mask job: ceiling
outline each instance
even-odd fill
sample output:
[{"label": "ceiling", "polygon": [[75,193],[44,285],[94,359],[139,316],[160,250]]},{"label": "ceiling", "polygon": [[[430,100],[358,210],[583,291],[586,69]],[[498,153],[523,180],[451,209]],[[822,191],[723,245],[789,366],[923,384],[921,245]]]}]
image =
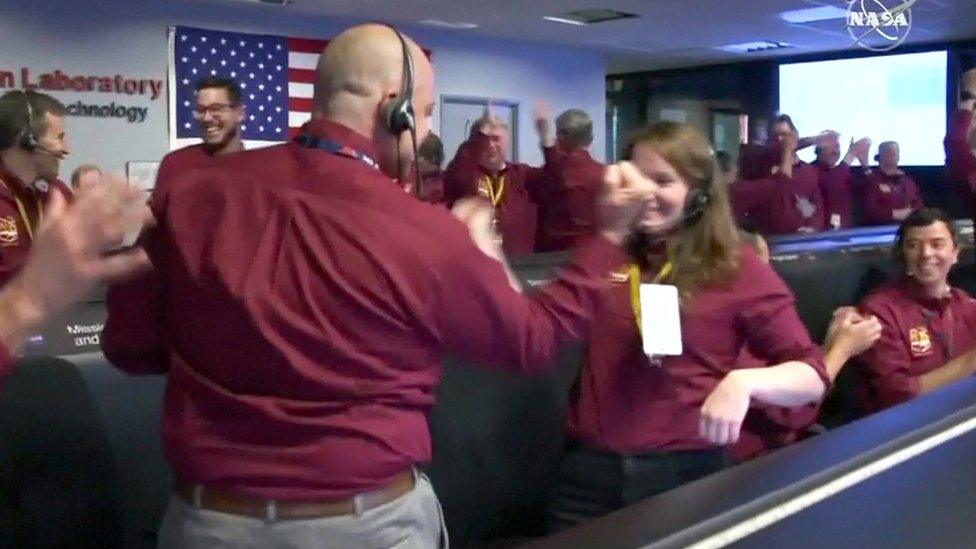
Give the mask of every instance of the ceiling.
[{"label": "ceiling", "polygon": [[[828,5],[847,8],[846,0],[575,0],[496,0],[490,2],[467,0],[293,0],[292,4],[281,9],[320,15],[381,20],[410,25],[425,19],[474,23],[477,29],[450,31],[571,46],[606,52],[609,73],[615,73],[740,61],[778,55],[795,55],[855,48],[841,19],[798,25],[788,23],[777,17],[782,11]],[[912,28],[906,43],[921,43],[976,38],[976,0],[918,0],[912,9]],[[556,15],[583,8],[608,8],[638,14],[640,18],[615,21],[586,26],[575,26],[543,20],[541,16]],[[717,46],[759,40],[789,42],[795,47],[772,53],[735,54],[717,50]],[[896,0],[880,0],[892,7]],[[879,0],[863,0],[868,4]]]}]

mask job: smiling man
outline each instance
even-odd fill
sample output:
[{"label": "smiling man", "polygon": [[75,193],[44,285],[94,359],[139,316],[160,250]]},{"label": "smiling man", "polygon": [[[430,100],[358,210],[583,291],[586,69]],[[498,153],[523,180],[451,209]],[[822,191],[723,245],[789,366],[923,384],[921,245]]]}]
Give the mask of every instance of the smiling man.
[{"label": "smiling man", "polygon": [[158,171],[157,181],[164,181],[171,170],[196,168],[207,166],[213,158],[244,150],[241,135],[241,127],[246,115],[239,86],[233,80],[219,77],[207,77],[198,82],[196,88],[197,93],[194,117],[199,123],[203,142],[171,152],[164,157]]},{"label": "smiling man", "polygon": [[863,355],[865,367],[863,401],[869,412],[887,408],[973,375],[976,370],[976,301],[963,290],[951,287],[948,282],[949,271],[958,261],[960,249],[956,230],[951,217],[938,209],[922,208],[909,215],[899,228],[894,249],[895,256],[904,266],[905,274],[869,295],[861,305],[862,311],[876,317],[882,324],[882,335],[879,341]]}]

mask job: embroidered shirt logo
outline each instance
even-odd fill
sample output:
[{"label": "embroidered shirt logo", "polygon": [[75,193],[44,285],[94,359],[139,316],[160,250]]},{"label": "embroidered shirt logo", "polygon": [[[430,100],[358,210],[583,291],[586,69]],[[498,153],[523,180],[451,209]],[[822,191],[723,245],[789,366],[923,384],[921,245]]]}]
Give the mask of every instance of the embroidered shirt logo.
[{"label": "embroidered shirt logo", "polygon": [[913,355],[917,357],[928,355],[932,353],[932,344],[930,335],[928,329],[923,326],[922,327],[912,328],[909,331],[910,345],[910,349]]},{"label": "embroidered shirt logo", "polygon": [[16,221],[13,217],[7,216],[5,217],[0,217],[0,246],[9,246],[16,245],[19,239],[19,235]]}]

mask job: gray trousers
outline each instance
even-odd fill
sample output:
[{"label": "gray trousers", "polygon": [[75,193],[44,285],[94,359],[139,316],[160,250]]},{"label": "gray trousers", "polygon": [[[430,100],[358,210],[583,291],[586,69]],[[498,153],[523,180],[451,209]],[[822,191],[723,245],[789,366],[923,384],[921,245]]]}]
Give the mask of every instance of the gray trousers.
[{"label": "gray trousers", "polygon": [[271,521],[195,508],[176,496],[172,497],[159,532],[159,549],[220,549],[224,548],[285,549],[433,549],[448,547],[447,534],[440,505],[429,481],[424,475],[418,474],[416,484],[412,491],[395,500],[357,515],[311,519]]}]

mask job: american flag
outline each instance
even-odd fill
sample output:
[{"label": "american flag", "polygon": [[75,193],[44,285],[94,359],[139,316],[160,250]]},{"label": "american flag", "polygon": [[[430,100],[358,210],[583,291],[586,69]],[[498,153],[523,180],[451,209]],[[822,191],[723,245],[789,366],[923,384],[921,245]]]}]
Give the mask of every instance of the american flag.
[{"label": "american flag", "polygon": [[193,117],[196,83],[207,75],[231,78],[241,86],[247,117],[241,131],[247,146],[254,147],[289,140],[310,117],[316,64],[327,40],[298,38],[216,31],[187,27],[171,27],[169,39],[171,56],[170,67],[170,123],[171,149],[199,141],[199,126]]}]

